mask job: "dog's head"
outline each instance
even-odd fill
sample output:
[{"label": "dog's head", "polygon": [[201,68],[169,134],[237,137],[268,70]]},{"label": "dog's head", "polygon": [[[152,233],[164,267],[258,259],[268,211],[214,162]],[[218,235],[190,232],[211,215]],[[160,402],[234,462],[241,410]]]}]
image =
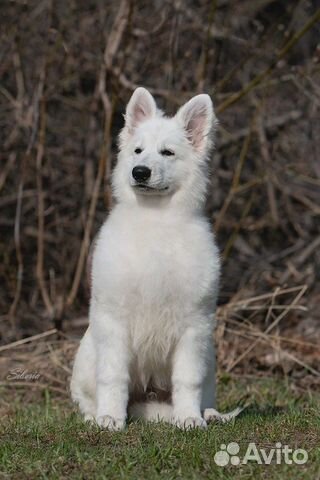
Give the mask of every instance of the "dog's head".
[{"label": "dog's head", "polygon": [[217,123],[210,97],[205,94],[198,95],[194,97],[180,108],[173,118],[164,117],[162,112],[158,110],[154,98],[145,88],[136,88],[127,106],[125,117],[125,125],[120,135],[120,148],[118,162],[113,175],[113,184],[115,196],[119,201],[144,197],[153,198],[161,196],[173,201],[186,201],[188,196],[195,203],[203,202],[205,194],[207,179],[206,170],[204,169],[211,144],[213,130]]}]

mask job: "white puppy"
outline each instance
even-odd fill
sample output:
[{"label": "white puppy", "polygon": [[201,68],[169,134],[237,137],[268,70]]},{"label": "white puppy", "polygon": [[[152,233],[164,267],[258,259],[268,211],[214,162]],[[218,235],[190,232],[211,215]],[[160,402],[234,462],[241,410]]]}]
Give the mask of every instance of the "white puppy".
[{"label": "white puppy", "polygon": [[219,279],[220,261],[211,226],[203,214],[208,179],[207,162],[212,133],[217,122],[210,97],[204,94],[196,96],[179,109],[175,117],[167,118],[158,110],[151,94],[143,88],[138,88],[133,94],[127,107],[124,128],[121,133],[119,158],[113,174],[113,188],[116,204],[100,231],[93,255],[90,323],[76,356],[71,384],[72,396],[87,419],[95,420],[100,426],[114,430],[124,428],[128,412],[130,416],[169,421],[183,428],[205,427],[208,420],[219,414],[213,409],[215,401],[215,359],[212,335]]}]

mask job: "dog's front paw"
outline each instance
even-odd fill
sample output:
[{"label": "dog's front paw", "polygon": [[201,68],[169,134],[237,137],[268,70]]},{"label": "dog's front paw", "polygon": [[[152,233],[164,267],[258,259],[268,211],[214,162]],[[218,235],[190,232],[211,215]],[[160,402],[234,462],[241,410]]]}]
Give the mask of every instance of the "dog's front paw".
[{"label": "dog's front paw", "polygon": [[125,427],[125,419],[123,418],[115,418],[109,415],[104,415],[96,418],[96,423],[102,428],[112,431],[119,431],[124,429]]},{"label": "dog's front paw", "polygon": [[207,424],[205,420],[203,418],[199,417],[191,417],[191,416],[183,419],[179,418],[177,419],[176,424],[180,429],[186,430],[190,430],[196,428],[206,429],[207,428]]}]

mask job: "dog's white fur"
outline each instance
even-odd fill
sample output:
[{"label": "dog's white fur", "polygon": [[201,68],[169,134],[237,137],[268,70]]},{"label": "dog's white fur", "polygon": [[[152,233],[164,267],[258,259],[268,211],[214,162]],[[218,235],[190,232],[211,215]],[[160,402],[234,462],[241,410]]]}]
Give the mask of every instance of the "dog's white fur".
[{"label": "dog's white fur", "polygon": [[[93,255],[92,276],[92,290],[89,327],[82,340],[75,359],[71,387],[73,400],[77,402],[86,419],[93,419],[102,427],[113,429],[124,429],[127,415],[154,420],[166,420],[184,428],[203,426],[218,413],[213,409],[215,402],[215,359],[212,335],[220,269],[220,260],[211,227],[203,213],[207,186],[207,160],[216,119],[210,97],[204,94],[198,95],[182,106],[173,118],[166,117],[158,110],[151,94],[143,88],[138,88],[133,94],[127,107],[124,128],[121,133],[119,158],[113,174],[113,187],[116,205],[100,231]],[[148,166],[152,172],[146,188],[138,186],[131,173],[136,165]]]}]

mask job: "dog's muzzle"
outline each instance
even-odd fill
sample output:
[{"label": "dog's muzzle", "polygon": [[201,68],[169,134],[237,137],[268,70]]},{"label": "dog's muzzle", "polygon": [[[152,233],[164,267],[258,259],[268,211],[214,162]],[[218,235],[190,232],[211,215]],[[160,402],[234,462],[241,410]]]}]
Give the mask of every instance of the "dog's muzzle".
[{"label": "dog's muzzle", "polygon": [[134,167],[132,171],[132,177],[136,183],[131,186],[137,191],[142,194],[153,194],[160,195],[166,193],[170,187],[156,184],[150,181],[152,172],[150,168],[142,165],[137,165],[139,166]]}]

